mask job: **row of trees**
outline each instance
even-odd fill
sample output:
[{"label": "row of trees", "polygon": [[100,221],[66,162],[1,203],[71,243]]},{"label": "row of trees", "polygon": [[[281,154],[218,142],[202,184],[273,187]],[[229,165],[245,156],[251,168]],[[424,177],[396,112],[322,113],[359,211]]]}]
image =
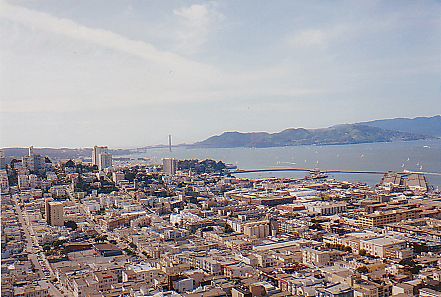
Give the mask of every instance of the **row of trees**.
[{"label": "row of trees", "polygon": [[324,245],[328,248],[330,248],[337,249],[343,251],[352,252],[352,248],[351,247],[340,244],[333,244],[327,243]]},{"label": "row of trees", "polygon": [[196,159],[191,159],[193,160],[182,160],[178,161],[178,169],[181,170],[191,170],[191,171],[199,174],[204,173],[218,173],[222,174],[225,173],[227,167],[226,166],[222,161],[217,161],[209,159],[204,160],[200,161]]}]

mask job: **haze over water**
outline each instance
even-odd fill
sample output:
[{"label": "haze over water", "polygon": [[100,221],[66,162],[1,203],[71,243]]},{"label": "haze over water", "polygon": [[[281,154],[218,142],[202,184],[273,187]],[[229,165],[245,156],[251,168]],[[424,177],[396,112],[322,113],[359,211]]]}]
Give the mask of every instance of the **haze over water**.
[{"label": "haze over water", "polygon": [[[163,157],[173,157],[179,159],[197,158],[202,160],[208,158],[218,160],[237,165],[239,169],[258,169],[280,167],[291,167],[352,170],[381,171],[400,171],[407,170],[412,171],[441,172],[441,140],[425,140],[421,141],[359,144],[323,146],[300,146],[265,148],[197,148],[192,149],[180,147],[174,148],[171,153],[166,149],[150,149],[138,156],[151,158],[153,163],[160,163]],[[382,175],[364,174],[335,174],[331,176],[339,180],[358,181],[373,185],[377,184],[381,179]],[[263,177],[303,177],[307,173],[297,172],[264,172],[266,173],[243,174],[237,176],[254,178]],[[441,176],[428,175],[427,178],[430,184],[441,188]]]}]

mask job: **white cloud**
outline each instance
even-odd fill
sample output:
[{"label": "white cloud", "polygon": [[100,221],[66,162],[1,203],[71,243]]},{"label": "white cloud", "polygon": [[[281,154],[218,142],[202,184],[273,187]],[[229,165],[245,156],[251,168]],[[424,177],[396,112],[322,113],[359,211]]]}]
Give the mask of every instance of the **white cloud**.
[{"label": "white cloud", "polygon": [[[374,113],[384,115],[389,111],[398,112],[414,109],[414,98],[421,98],[419,114],[434,107],[439,100],[439,54],[439,3],[428,8],[428,4],[383,11],[380,7],[356,9],[349,5],[322,4],[308,16],[308,9],[289,10],[290,4],[256,6],[251,10],[249,6],[233,1],[222,2],[221,9],[213,2],[175,7],[167,1],[133,3],[133,10],[126,4],[109,0],[119,11],[76,2],[74,11],[62,13],[70,17],[61,18],[58,14],[61,9],[71,9],[73,5],[28,3],[24,7],[2,4],[0,9],[0,46],[1,115],[5,142],[21,143],[27,139],[43,145],[72,143],[119,142],[130,144],[138,140],[141,144],[162,142],[162,137],[170,133],[178,135],[185,141],[201,137],[210,131],[220,131],[224,129],[279,129],[295,125],[319,126],[325,123],[347,121],[346,115]],[[373,99],[385,104],[368,106]],[[330,12],[331,8],[339,9],[339,14]],[[374,106],[382,106],[378,112]],[[224,12],[228,19],[218,12]]]},{"label": "white cloud", "polygon": [[[26,65],[28,71],[24,73],[18,68],[9,71],[10,75],[3,80],[7,85],[2,94],[10,98],[3,103],[4,110],[18,110],[23,111],[48,110],[55,111],[82,108],[84,103],[92,109],[99,109],[103,106],[116,107],[128,104],[133,106],[158,105],[168,102],[198,102],[210,100],[221,100],[238,97],[269,96],[301,96],[317,93],[317,89],[306,88],[300,84],[293,85],[284,83],[284,78],[289,77],[285,67],[264,68],[260,71],[244,71],[226,72],[213,66],[200,63],[171,52],[161,51],[149,43],[138,40],[134,40],[107,30],[87,27],[71,20],[17,6],[2,3],[0,17],[19,25],[16,37],[16,47],[20,47],[26,40],[31,40],[32,51],[27,53],[27,60],[32,62]],[[193,45],[200,45],[211,24],[221,19],[221,15],[215,12],[213,3],[205,5],[195,5],[177,10],[174,13],[185,20],[187,30],[194,27],[196,33],[185,36],[187,42],[193,41]],[[12,67],[23,59],[14,50],[6,63]],[[27,84],[27,88],[20,91],[19,84]],[[46,54],[50,52],[58,54],[52,58]],[[73,49],[83,53],[75,56]],[[7,47],[11,44],[2,43],[2,47]],[[40,69],[40,65],[44,65],[45,70]],[[13,78],[21,77],[20,81]],[[137,59],[143,60],[140,64]],[[39,99],[35,100],[36,93]]]},{"label": "white cloud", "polygon": [[[8,72],[3,71],[2,76],[2,107],[3,111],[19,111],[45,110],[58,111],[81,108],[83,103],[96,110],[104,105],[109,107],[130,104],[136,105],[157,104],[165,101],[180,102],[185,101],[204,100],[203,90],[218,76],[218,71],[212,66],[200,63],[171,52],[160,50],[151,44],[140,40],[134,40],[107,30],[88,27],[71,20],[57,17],[22,7],[0,2],[0,17],[6,25],[1,29],[5,36],[14,31],[14,37],[12,41],[4,39],[0,42],[3,64],[11,67]],[[24,47],[32,47],[31,51],[16,50]],[[26,84],[28,88],[19,88],[20,84]],[[83,54],[76,55],[75,51]]]},{"label": "white cloud", "polygon": [[171,69],[176,72],[186,69],[190,70],[207,68],[206,66],[173,53],[159,50],[152,45],[143,41],[130,39],[124,36],[105,30],[86,27],[73,21],[68,19],[58,18],[43,12],[39,12],[18,6],[10,5],[2,1],[0,4],[0,17],[26,25],[34,30],[41,30],[57,34],[110,49],[128,54],[142,59],[152,63],[161,64],[167,67],[167,72]]},{"label": "white cloud", "polygon": [[194,4],[188,7],[182,7],[173,11],[174,14],[179,17],[178,24],[179,27],[177,33],[178,49],[186,53],[197,53],[206,42],[210,35],[216,27],[224,18],[222,14],[216,10],[216,4],[213,2],[205,4]]},{"label": "white cloud", "polygon": [[326,48],[336,41],[340,39],[346,39],[351,37],[354,30],[350,28],[346,25],[340,25],[327,28],[313,29],[307,29],[295,32],[287,37],[287,41],[288,45],[294,48]]}]

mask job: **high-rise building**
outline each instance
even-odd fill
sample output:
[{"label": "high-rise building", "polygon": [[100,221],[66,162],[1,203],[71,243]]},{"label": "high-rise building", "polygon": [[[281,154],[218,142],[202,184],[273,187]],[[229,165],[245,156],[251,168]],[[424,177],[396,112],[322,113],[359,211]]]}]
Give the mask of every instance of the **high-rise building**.
[{"label": "high-rise building", "polygon": [[177,160],[173,158],[164,158],[163,161],[163,170],[165,174],[170,175],[175,175],[177,170]]},{"label": "high-rise building", "polygon": [[24,167],[28,169],[32,172],[36,172],[45,169],[45,158],[39,154],[35,154],[33,150],[33,146],[32,146],[30,147],[29,148],[29,152],[27,156],[23,156],[22,159],[22,163]]},{"label": "high-rise building", "polygon": [[45,206],[46,214],[46,223],[52,226],[63,226],[64,224],[64,209],[63,204],[62,202],[50,201],[46,200],[46,208]]},{"label": "high-rise building", "polygon": [[0,169],[5,169],[6,167],[6,159],[5,154],[3,149],[1,149],[0,152]]},{"label": "high-rise building", "polygon": [[102,153],[108,153],[108,147],[106,146],[94,146],[92,154],[92,164],[98,166],[99,164],[99,155]]},{"label": "high-rise building", "polygon": [[100,153],[98,157],[98,167],[100,171],[105,169],[108,168],[112,167],[112,155],[108,153]]}]

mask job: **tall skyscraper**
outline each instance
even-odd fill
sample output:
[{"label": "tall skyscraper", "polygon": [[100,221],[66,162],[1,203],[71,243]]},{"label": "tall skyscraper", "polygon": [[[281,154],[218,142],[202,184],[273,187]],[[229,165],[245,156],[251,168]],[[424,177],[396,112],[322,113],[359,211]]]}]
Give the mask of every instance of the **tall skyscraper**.
[{"label": "tall skyscraper", "polygon": [[105,169],[108,168],[112,167],[112,155],[108,153],[100,153],[98,157],[98,167],[100,171]]},{"label": "tall skyscraper", "polygon": [[63,226],[64,224],[64,207],[62,202],[50,201],[46,201],[46,221],[48,225],[55,226]]},{"label": "tall skyscraper", "polygon": [[6,167],[6,159],[5,154],[3,149],[1,149],[0,152],[0,169],[5,169]]},{"label": "tall skyscraper", "polygon": [[163,161],[163,170],[165,174],[170,175],[175,175],[177,170],[177,160],[173,158],[164,158]]},{"label": "tall skyscraper", "polygon": [[108,151],[108,147],[106,146],[94,146],[92,154],[92,164],[95,165],[99,166],[99,155],[102,153],[107,153]]}]

